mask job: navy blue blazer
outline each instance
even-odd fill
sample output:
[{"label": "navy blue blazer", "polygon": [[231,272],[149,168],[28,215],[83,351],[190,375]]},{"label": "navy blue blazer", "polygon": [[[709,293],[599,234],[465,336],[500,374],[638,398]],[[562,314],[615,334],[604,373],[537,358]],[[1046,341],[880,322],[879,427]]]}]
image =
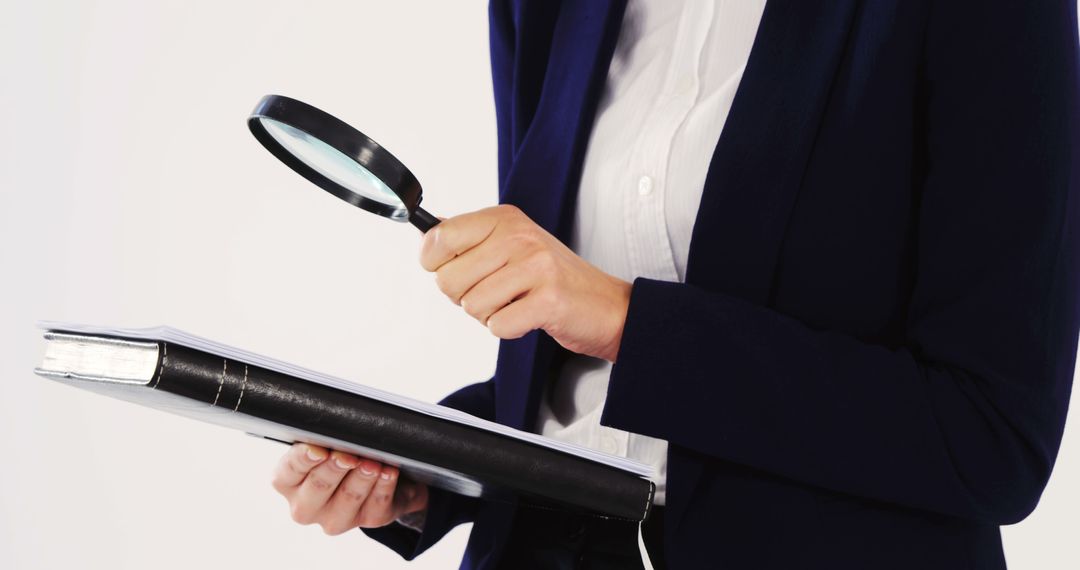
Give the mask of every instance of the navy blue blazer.
[{"label": "navy blue blazer", "polygon": [[[769,0],[738,93],[710,164],[691,243],[685,284],[637,278],[601,423],[670,441],[665,545],[670,568],[984,569],[1005,567],[998,526],[1018,522],[1032,512],[1050,475],[1062,434],[1077,346],[1080,197],[1080,77],[1075,0],[934,2],[907,0]],[[515,204],[556,236],[567,238],[586,145],[625,7],[625,0],[496,0],[490,5],[491,45],[499,144],[500,201]],[[548,335],[537,332],[501,344],[494,378],[449,395],[444,403],[515,428],[532,428],[543,386],[566,354]],[[462,568],[495,568],[513,521],[513,507],[433,491],[423,534],[394,525],[366,532],[409,558],[419,555],[458,523],[474,521]]]}]

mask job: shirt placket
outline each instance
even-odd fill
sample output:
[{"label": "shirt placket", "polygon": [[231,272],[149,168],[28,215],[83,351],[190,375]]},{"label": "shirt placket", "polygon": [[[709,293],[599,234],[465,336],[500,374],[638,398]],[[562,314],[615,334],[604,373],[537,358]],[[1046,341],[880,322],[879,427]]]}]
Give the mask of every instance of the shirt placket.
[{"label": "shirt placket", "polygon": [[669,161],[674,139],[696,102],[700,89],[699,65],[702,48],[712,23],[712,2],[688,2],[680,18],[679,29],[661,91],[643,124],[632,150],[630,163],[633,177],[623,190],[625,236],[628,247],[630,266],[634,275],[667,281],[679,281],[679,276],[668,232],[665,213]]},{"label": "shirt placket", "polygon": [[[675,136],[696,102],[700,89],[699,65],[703,46],[713,20],[712,2],[688,2],[681,16],[669,67],[660,92],[640,130],[631,152],[629,177],[623,189],[624,232],[632,274],[666,281],[680,281],[666,222],[665,204],[670,156]],[[632,434],[621,431],[613,435],[618,455],[628,456]]]}]

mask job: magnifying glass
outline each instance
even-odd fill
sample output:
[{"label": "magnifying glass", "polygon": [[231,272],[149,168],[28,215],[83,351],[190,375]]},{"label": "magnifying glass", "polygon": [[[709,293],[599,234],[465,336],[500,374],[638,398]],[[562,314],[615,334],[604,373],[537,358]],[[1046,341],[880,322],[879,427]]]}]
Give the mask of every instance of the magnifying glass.
[{"label": "magnifying glass", "polygon": [[362,209],[399,222],[409,222],[421,231],[426,232],[441,221],[420,207],[422,189],[416,178],[397,158],[371,138],[335,117],[301,101],[278,95],[267,95],[261,99],[248,119],[249,130],[273,155],[303,177],[335,196]]}]

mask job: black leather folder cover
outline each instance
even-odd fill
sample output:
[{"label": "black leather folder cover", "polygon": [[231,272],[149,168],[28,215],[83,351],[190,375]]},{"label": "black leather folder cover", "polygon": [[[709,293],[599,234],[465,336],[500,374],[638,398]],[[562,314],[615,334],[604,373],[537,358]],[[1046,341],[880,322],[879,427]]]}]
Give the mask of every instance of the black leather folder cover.
[{"label": "black leather folder cover", "polygon": [[397,465],[410,478],[459,493],[499,501],[523,501],[602,516],[640,521],[647,517],[655,485],[643,476],[595,460],[510,437],[478,427],[439,417],[170,342],[159,341],[157,372],[148,382],[116,384],[52,374],[37,373],[86,389],[230,427],[284,443],[303,441],[366,456]]}]

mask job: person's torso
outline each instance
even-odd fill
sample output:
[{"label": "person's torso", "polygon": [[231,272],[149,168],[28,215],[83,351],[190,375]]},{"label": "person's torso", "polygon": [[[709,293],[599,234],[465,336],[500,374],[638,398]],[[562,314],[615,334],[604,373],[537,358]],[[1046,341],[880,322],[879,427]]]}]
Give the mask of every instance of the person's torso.
[{"label": "person's torso", "polygon": [[[675,282],[684,280],[691,236],[710,159],[741,78],[764,6],[764,0],[713,3],[688,0],[664,2],[629,1],[585,155],[569,245],[579,256],[607,273],[629,282],[639,276]],[[549,385],[539,406],[537,433],[654,465],[657,475],[656,505],[665,504],[667,442],[599,425],[612,363],[583,355],[571,355]]]}]

